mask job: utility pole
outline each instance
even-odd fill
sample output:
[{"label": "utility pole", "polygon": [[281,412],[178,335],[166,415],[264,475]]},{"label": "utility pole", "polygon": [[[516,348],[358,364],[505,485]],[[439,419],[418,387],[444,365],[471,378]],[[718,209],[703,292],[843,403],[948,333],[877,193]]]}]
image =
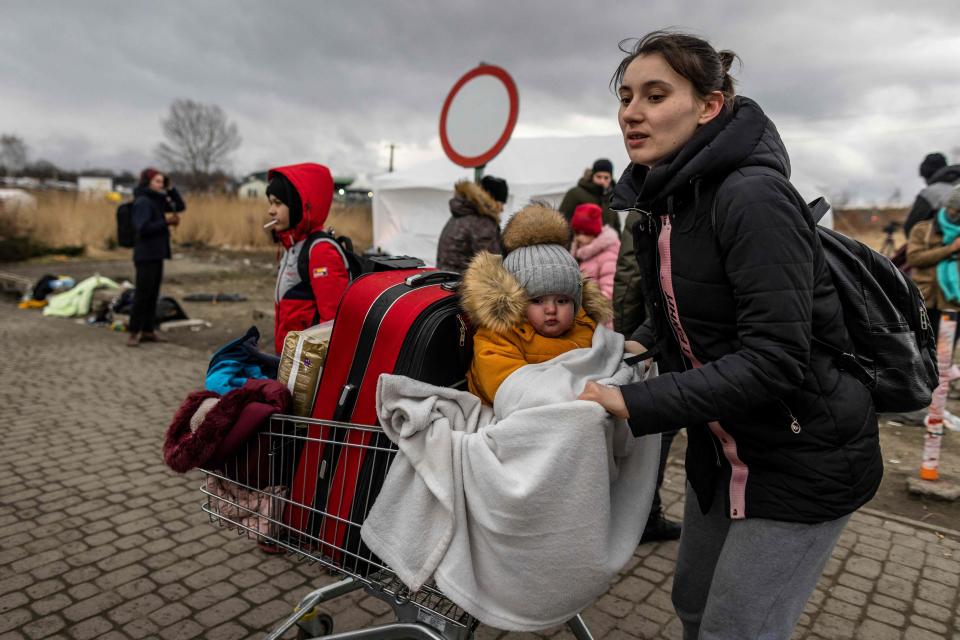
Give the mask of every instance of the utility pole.
[{"label": "utility pole", "polygon": [[388,145],[390,151],[388,172],[393,172],[394,168],[394,152],[396,145],[392,143]]}]

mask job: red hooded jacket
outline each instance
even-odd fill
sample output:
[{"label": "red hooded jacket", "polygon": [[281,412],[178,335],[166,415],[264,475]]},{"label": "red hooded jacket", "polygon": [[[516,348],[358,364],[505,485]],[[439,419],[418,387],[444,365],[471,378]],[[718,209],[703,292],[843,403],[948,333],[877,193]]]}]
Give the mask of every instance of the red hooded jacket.
[{"label": "red hooded jacket", "polygon": [[276,353],[280,355],[285,337],[290,331],[297,331],[334,318],[340,300],[350,280],[348,266],[342,253],[331,242],[315,241],[309,249],[309,282],[303,282],[298,271],[298,257],[304,247],[306,238],[313,233],[323,231],[332,201],[334,184],[328,167],[314,163],[304,163],[270,169],[268,180],[277,172],[286,177],[297,191],[302,204],[302,220],[294,227],[274,234],[275,240],[282,245],[275,295],[275,327],[274,336]]}]

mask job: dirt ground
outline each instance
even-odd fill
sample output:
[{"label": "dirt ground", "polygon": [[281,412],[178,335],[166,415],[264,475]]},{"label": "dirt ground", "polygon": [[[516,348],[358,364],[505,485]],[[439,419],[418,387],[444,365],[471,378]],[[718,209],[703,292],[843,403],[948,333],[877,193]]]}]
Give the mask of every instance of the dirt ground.
[{"label": "dirt ground", "polygon": [[[256,325],[264,337],[260,346],[266,351],[272,351],[273,316],[273,292],[276,257],[274,253],[230,252],[207,250],[180,250],[166,263],[162,293],[180,301],[188,316],[208,321],[213,326],[197,331],[183,330],[166,334],[172,341],[196,350],[198,359],[207,360],[217,348],[242,334],[251,325]],[[917,475],[922,453],[924,428],[902,416],[881,416],[880,431],[885,468],[884,480],[877,495],[867,506],[878,510],[942,527],[960,530],[960,501],[948,502],[912,496],[906,492],[906,478]],[[79,280],[97,273],[115,280],[133,280],[134,270],[128,254],[121,250],[110,254],[102,254],[93,259],[46,260],[0,265],[0,269],[36,280],[44,274],[69,275]],[[947,431],[942,440],[941,475],[960,483],[960,433]],[[182,301],[188,293],[210,293],[241,294],[248,299],[243,302],[206,303]],[[58,321],[44,318],[37,311],[16,310],[13,298],[0,301],[3,313],[35,313],[40,321]],[[102,327],[91,327],[90,331],[98,334],[98,340],[123,340],[126,336]],[[677,438],[674,444],[673,456],[675,461],[682,461],[685,438]],[[960,395],[947,406],[960,416]]]}]

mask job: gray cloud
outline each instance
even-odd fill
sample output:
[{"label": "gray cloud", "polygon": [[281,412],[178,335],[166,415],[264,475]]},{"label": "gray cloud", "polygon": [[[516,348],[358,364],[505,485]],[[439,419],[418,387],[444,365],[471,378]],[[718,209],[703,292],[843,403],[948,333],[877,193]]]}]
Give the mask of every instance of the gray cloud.
[{"label": "gray cloud", "polygon": [[0,129],[25,136],[35,157],[45,157],[69,167],[104,165],[133,170],[152,159],[152,150],[160,139],[159,120],[175,97],[218,103],[241,128],[245,144],[234,157],[233,169],[241,173],[280,163],[309,159],[330,163],[336,173],[373,173],[386,168],[388,142],[398,143],[398,163],[420,156],[435,143],[441,100],[459,75],[482,60],[509,69],[521,90],[520,132],[564,134],[616,132],[615,102],[606,85],[619,59],[618,41],[663,26],[677,26],[705,35],[718,47],[734,49],[744,61],[738,75],[740,91],[756,99],[774,119],[789,144],[800,188],[855,189],[864,201],[885,199],[898,186],[907,197],[920,187],[915,168],[923,154],[937,147],[948,154],[960,144],[960,131],[950,118],[960,104],[960,43],[954,34],[960,10],[955,0],[935,0],[910,6],[894,0],[814,1],[786,4],[745,1],[714,3],[679,0],[667,3],[609,0],[601,5],[542,1],[496,2],[258,2],[36,2],[0,0],[5,27],[0,33]]}]

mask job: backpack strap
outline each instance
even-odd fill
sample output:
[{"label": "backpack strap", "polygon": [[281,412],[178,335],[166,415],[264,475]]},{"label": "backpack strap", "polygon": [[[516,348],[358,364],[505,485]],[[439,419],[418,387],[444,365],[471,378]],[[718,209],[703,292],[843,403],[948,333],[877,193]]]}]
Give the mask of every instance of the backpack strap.
[{"label": "backpack strap", "polygon": [[318,231],[309,235],[306,239],[298,257],[297,267],[299,276],[302,283],[310,283],[309,263],[311,250],[317,242],[326,242],[336,249],[342,259],[351,281],[359,275],[355,261],[350,258],[355,255],[352,250],[352,242],[345,236],[336,237],[328,231]]}]

